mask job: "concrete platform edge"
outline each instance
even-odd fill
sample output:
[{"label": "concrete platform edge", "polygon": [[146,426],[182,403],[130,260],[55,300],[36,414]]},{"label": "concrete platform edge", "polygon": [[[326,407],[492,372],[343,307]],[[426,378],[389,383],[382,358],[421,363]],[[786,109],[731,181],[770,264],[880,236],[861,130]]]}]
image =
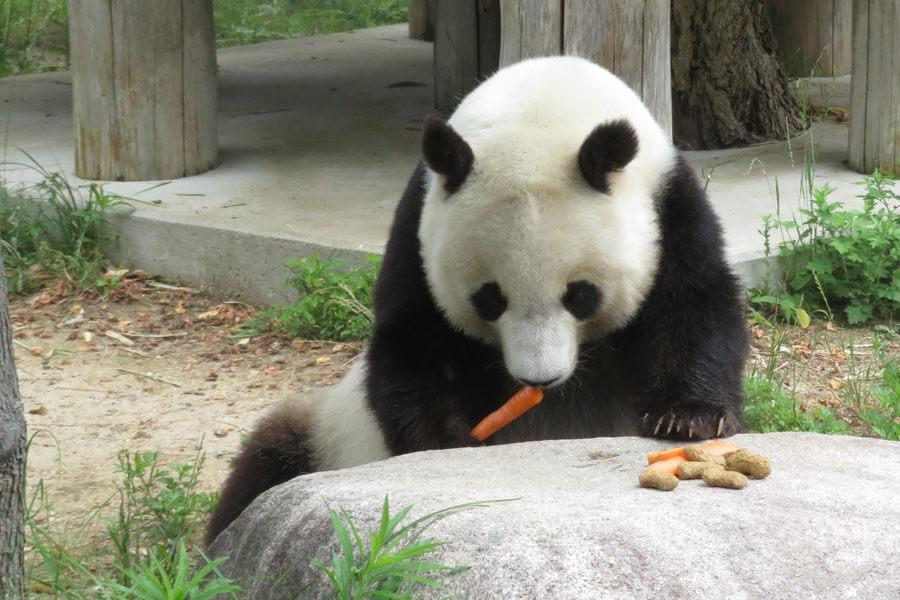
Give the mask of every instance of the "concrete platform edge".
[{"label": "concrete platform edge", "polygon": [[[191,224],[162,221],[134,215],[112,217],[120,236],[119,246],[109,252],[112,260],[120,266],[145,270],[150,273],[221,293],[235,295],[245,301],[261,306],[290,301],[294,294],[282,286],[290,273],[284,262],[317,254],[323,259],[342,259],[350,267],[363,265],[365,256],[382,253],[381,249],[369,250],[340,247],[324,242],[265,235]],[[777,257],[747,254],[729,256],[729,261],[746,288],[760,286],[765,280],[768,268],[777,275]]]}]

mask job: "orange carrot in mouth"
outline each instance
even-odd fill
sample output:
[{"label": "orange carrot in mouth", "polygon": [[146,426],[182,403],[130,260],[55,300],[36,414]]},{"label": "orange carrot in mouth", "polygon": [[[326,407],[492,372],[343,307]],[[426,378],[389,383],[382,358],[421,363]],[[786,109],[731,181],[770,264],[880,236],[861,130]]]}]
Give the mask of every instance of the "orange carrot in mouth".
[{"label": "orange carrot in mouth", "polygon": [[538,388],[526,386],[521,389],[498,409],[491,413],[475,426],[469,434],[478,441],[483,441],[488,438],[507,425],[541,402],[544,392]]}]

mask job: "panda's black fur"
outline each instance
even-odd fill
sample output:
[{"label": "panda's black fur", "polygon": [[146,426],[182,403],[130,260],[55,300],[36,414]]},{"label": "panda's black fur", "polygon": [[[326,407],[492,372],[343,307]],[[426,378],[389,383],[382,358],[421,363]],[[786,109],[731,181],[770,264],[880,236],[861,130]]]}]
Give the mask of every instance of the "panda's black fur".
[{"label": "panda's black fur", "polygon": [[[484,443],[489,444],[539,439],[632,435],[685,439],[727,436],[742,430],[742,374],[749,347],[741,288],[725,260],[722,229],[694,172],[680,156],[655,194],[655,208],[661,233],[659,266],[650,291],[637,313],[623,329],[581,347],[576,373],[559,386],[546,389],[543,403]],[[507,374],[501,351],[452,328],[434,301],[426,280],[418,233],[426,186],[426,165],[417,166],[397,207],[376,288],[374,332],[365,357],[365,399],[374,415],[391,455],[417,451],[478,445],[468,434],[475,424],[506,401],[522,385]],[[210,543],[254,498],[268,488],[315,469],[309,418],[283,407],[262,419],[227,481],[206,536]],[[589,184],[604,192],[608,173],[625,166],[635,153],[634,140],[618,126],[606,131],[607,153],[592,161],[590,147],[579,154],[580,170]],[[471,163],[471,150],[429,148],[426,131],[425,155],[439,154],[453,172],[449,192],[462,185]],[[461,160],[469,159],[462,173],[452,155]],[[443,165],[431,165],[438,173]]]}]

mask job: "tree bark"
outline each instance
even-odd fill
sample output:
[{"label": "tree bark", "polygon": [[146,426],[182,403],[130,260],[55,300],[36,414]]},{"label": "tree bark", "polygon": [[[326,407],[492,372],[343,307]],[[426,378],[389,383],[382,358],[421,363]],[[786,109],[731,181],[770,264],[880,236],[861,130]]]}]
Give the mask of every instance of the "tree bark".
[{"label": "tree bark", "polygon": [[21,404],[15,366],[13,360],[12,337],[3,261],[0,257],[0,598],[25,598],[24,546],[24,473],[26,453],[26,425]]},{"label": "tree bark", "polygon": [[709,149],[748,145],[792,136],[803,128],[799,104],[788,88],[786,79],[777,57],[775,40],[764,0],[709,2],[705,0],[677,0],[672,3],[672,81],[674,140],[677,146],[684,149]]}]

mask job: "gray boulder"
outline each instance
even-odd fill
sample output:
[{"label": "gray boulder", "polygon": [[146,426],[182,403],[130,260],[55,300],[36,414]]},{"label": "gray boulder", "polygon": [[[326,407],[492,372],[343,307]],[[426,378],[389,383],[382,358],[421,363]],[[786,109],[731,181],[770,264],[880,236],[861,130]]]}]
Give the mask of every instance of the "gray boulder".
[{"label": "gray boulder", "polygon": [[448,579],[444,596],[455,598],[597,598],[736,599],[825,598],[898,599],[900,588],[900,443],[869,439],[796,433],[737,435],[734,442],[771,458],[773,474],[738,491],[707,487],[702,481],[684,481],[672,492],[641,489],[636,485],[647,453],[662,448],[662,442],[637,438],[607,438],[533,443],[418,453],[341,471],[317,473],[298,478],[262,494],[211,546],[211,556],[229,556],[222,573],[239,579],[250,598],[292,598],[307,585],[299,597],[325,597],[328,589],[324,576],[309,563],[317,558],[327,563],[336,542],[325,505],[344,507],[364,529],[375,528],[385,494],[389,494],[393,510],[412,504],[411,518],[463,502],[508,498],[518,500],[452,515],[427,531],[428,537],[453,542],[435,553],[437,561],[471,568]]}]

